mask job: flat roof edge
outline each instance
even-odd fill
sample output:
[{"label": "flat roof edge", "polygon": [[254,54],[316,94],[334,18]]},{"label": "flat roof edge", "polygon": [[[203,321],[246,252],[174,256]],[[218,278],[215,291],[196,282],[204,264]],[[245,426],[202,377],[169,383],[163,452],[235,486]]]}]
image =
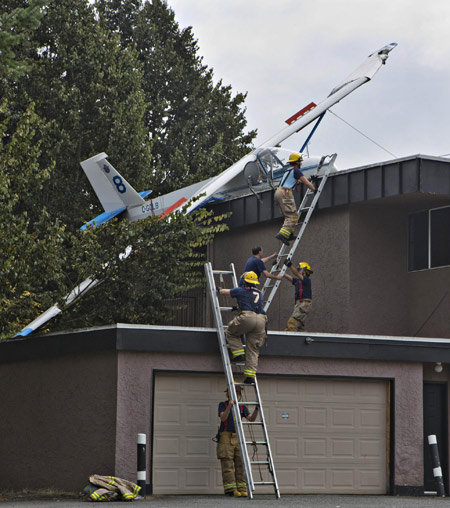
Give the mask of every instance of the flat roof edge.
[{"label": "flat roof edge", "polygon": [[[5,341],[0,343],[0,363],[8,363],[68,355],[110,351],[116,352],[127,351],[158,353],[191,354],[219,354],[217,335],[215,328],[199,328],[165,327],[150,325],[132,325],[120,323],[114,325],[81,330],[68,331],[60,334],[49,334]],[[315,332],[301,333],[278,331],[269,331],[268,346],[261,350],[262,356],[355,359],[416,362],[450,362],[450,338],[429,338],[322,333]]]}]

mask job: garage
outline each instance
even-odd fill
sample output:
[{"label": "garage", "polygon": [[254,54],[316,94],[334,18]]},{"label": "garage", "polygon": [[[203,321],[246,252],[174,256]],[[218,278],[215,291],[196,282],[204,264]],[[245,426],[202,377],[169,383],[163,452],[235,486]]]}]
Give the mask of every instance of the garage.
[{"label": "garage", "polygon": [[[281,493],[350,493],[387,494],[388,404],[388,382],[379,380],[339,378],[281,376],[259,376],[259,384]],[[152,474],[153,494],[222,494],[220,465],[215,455],[215,444],[212,440],[218,429],[217,405],[224,397],[225,381],[223,375],[173,372],[167,373],[155,373]],[[246,388],[248,400],[252,399],[252,388]]]}]

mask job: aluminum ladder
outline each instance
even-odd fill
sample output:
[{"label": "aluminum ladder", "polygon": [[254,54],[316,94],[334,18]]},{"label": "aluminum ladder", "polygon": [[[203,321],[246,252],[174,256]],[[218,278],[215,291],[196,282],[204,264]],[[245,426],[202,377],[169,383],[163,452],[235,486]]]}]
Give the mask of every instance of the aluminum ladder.
[{"label": "aluminum ladder", "polygon": [[[235,386],[239,385],[243,388],[250,389],[254,395],[254,401],[243,401],[242,404],[259,408],[259,421],[252,422],[248,421],[241,421],[239,404],[234,404],[232,408],[233,416],[238,437],[243,465],[245,473],[249,498],[253,499],[253,493],[256,486],[273,486],[276,498],[280,498],[280,493],[276,476],[262,404],[257,379],[254,384],[245,384],[241,382],[235,382],[233,368],[242,369],[242,364],[231,364],[225,332],[226,327],[223,323],[222,312],[233,311],[234,307],[220,307],[219,296],[216,287],[225,287],[232,288],[238,286],[234,265],[230,264],[230,270],[213,270],[210,261],[204,265],[211,304],[217,331],[228,391],[232,399],[237,401]],[[264,460],[254,460],[257,450],[257,446],[263,447],[264,453]],[[254,481],[254,468],[259,470],[260,476],[260,481]],[[250,458],[248,447],[253,447],[253,457]],[[220,284],[216,285],[215,277],[219,277]]]},{"label": "aluminum ladder", "polygon": [[[291,247],[283,243],[271,269],[270,273],[274,275],[284,275],[287,269],[286,261],[291,261],[308,224],[311,216],[314,211],[323,189],[330,173],[334,168],[334,164],[337,154],[329,156],[323,156],[320,161],[316,171],[312,178],[318,177],[318,174],[328,158],[328,164],[320,181],[320,183],[315,193],[308,188],[305,193],[298,209],[298,219],[296,227],[301,226]],[[264,296],[269,289],[269,294],[265,302],[264,310],[267,311],[282,280],[267,278],[261,291]]]}]

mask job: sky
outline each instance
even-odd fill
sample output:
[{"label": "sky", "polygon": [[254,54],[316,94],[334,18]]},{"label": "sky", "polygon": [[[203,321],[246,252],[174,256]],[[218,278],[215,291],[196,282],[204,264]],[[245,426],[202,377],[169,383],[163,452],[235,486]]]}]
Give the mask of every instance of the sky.
[{"label": "sky", "polygon": [[[369,54],[392,42],[398,43],[383,66],[372,79],[332,108],[333,112],[353,127],[328,112],[312,138],[309,148],[310,155],[338,154],[336,163],[340,170],[418,154],[437,156],[450,154],[450,140],[448,122],[450,115],[450,0],[283,0],[167,0],[181,28],[191,26],[204,64],[213,69],[215,82],[221,79],[224,85],[231,85],[234,94],[247,92],[246,106],[247,130],[258,129],[255,146],[265,142],[285,126],[285,120],[311,102],[319,103],[327,97],[331,90],[364,61]],[[308,133],[306,129],[286,140],[282,145],[293,150],[299,150]]]}]

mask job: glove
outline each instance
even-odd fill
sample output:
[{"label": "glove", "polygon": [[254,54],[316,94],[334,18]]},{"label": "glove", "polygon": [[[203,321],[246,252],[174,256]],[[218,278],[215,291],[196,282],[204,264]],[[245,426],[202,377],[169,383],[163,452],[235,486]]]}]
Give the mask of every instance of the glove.
[{"label": "glove", "polygon": [[222,288],[218,286],[216,288],[217,293],[220,294],[220,291]]},{"label": "glove", "polygon": [[288,267],[292,266],[292,262],[288,257],[284,262],[284,264]]},{"label": "glove", "polygon": [[319,177],[314,175],[315,176],[311,176],[310,180],[312,184],[317,188],[320,183],[320,179]]}]

